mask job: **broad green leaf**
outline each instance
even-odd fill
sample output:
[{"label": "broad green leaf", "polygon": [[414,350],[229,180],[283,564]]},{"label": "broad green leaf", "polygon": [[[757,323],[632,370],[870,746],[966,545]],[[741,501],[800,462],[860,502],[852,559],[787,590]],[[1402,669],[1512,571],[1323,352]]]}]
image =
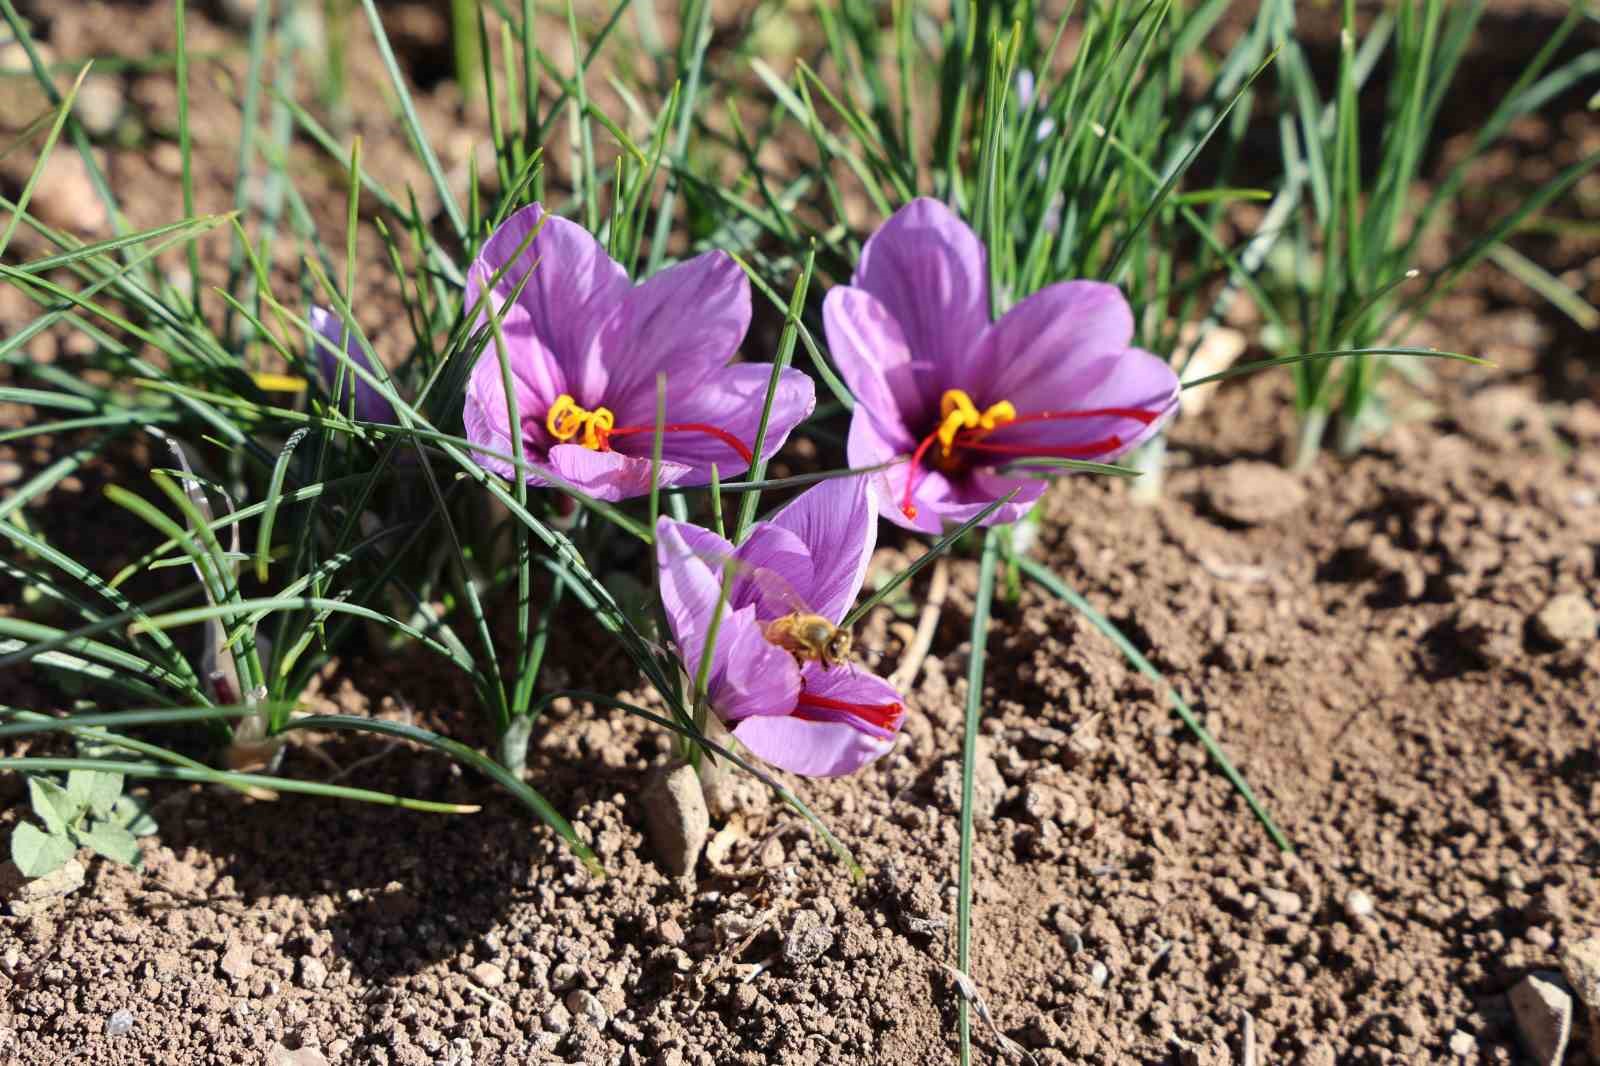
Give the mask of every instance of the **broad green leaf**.
[{"label": "broad green leaf", "polygon": [[80,843],[91,848],[97,853],[114,861],[137,868],[142,864],[142,853],[135,837],[129,830],[113,822],[96,820],[90,823],[88,829],[75,831],[75,835]]},{"label": "broad green leaf", "polygon": [[82,808],[76,804],[61,786],[46,778],[29,777],[30,802],[35,814],[44,822],[51,835],[65,836],[69,825],[77,820]]},{"label": "broad green leaf", "polygon": [[42,877],[61,867],[72,857],[77,847],[68,837],[46,834],[30,823],[22,822],[15,827],[11,840],[11,858],[22,874],[30,878]]},{"label": "broad green leaf", "polygon": [[118,797],[110,815],[111,821],[120,825],[136,837],[151,836],[158,831],[157,822],[151,814],[149,803],[142,797],[124,793]]},{"label": "broad green leaf", "polygon": [[74,770],[69,772],[66,790],[76,809],[80,811],[86,808],[96,816],[103,817],[109,813],[121,794],[123,786],[122,774],[88,770]]}]

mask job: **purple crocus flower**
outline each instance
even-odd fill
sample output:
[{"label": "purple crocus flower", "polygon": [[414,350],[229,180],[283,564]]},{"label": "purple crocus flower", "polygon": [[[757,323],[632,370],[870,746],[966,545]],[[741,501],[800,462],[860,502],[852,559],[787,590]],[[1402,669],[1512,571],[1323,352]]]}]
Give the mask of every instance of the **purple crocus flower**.
[{"label": "purple crocus flower", "polygon": [[[659,373],[667,374],[660,486],[708,484],[713,462],[725,473],[748,468],[771,373],[770,364],[729,364],[745,335],[751,316],[750,284],[739,266],[724,252],[710,252],[667,269],[636,285],[586,230],[533,204],[514,214],[491,236],[469,269],[466,298],[470,308],[499,272],[491,299],[496,310],[523,286],[501,321],[530,483],[541,481],[539,471],[596,499],[617,500],[649,492]],[[492,340],[471,373],[464,409],[466,436],[475,445],[505,455],[513,454],[501,365]],[[762,453],[769,459],[814,406],[813,384],[803,372],[784,370],[776,391]],[[506,477],[514,476],[510,462],[477,452],[478,463]],[[479,314],[488,323],[489,300]],[[528,241],[516,263],[507,262]]]},{"label": "purple crocus flower", "polygon": [[799,496],[769,522],[756,522],[739,548],[709,530],[663,517],[656,528],[662,602],[686,670],[692,678],[698,670],[727,564],[737,568],[716,638],[707,681],[708,704],[745,748],[776,767],[807,776],[838,776],[856,770],[888,751],[905,714],[897,691],[885,681],[850,664],[827,667],[815,659],[802,661],[771,638],[773,623],[811,612],[837,626],[859,592],[876,536],[876,516],[864,480],[852,478],[825,481]]},{"label": "purple crocus flower", "polygon": [[824,300],[824,323],[831,352],[856,399],[847,452],[852,467],[906,459],[875,479],[883,515],[909,529],[938,533],[944,522],[964,522],[1015,488],[1016,498],[990,516],[986,525],[1016,521],[1044,493],[1044,480],[1007,474],[1004,463],[1032,456],[1100,460],[1116,457],[1150,438],[1175,409],[1179,383],[1167,363],[1131,346],[1133,315],[1118,288],[1082,280],[1053,284],[1024,299],[997,322],[990,322],[985,250],[971,230],[942,203],[918,198],[899,210],[866,242],[850,286],[835,286]]},{"label": "purple crocus flower", "polygon": [[[341,378],[341,368],[337,353],[345,328],[344,319],[322,306],[311,306],[309,320],[317,336],[314,341],[323,388],[330,396],[335,385]],[[368,422],[397,423],[398,419],[392,404],[375,388],[349,368],[345,366],[337,404],[339,411],[346,413],[350,412],[351,394],[354,390],[354,418]],[[343,348],[353,362],[382,379],[352,332]]]}]

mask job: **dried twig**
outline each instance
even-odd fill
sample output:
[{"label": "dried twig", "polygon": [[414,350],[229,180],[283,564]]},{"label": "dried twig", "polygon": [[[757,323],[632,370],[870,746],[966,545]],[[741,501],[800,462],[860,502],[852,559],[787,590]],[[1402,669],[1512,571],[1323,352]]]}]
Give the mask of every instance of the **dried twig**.
[{"label": "dried twig", "polygon": [[934,563],[928,597],[924,603],[913,639],[903,653],[899,664],[888,680],[897,691],[903,691],[913,684],[930,649],[948,593],[949,581],[947,559],[942,557]]},{"label": "dried twig", "polygon": [[953,966],[942,962],[938,963],[953,976],[959,992],[972,1006],[974,1010],[987,1026],[1000,1047],[1007,1053],[1026,1060],[1036,1066],[1038,1062],[1031,1053],[1020,1044],[1003,1033],[994,1020],[974,981],[969,976]]}]

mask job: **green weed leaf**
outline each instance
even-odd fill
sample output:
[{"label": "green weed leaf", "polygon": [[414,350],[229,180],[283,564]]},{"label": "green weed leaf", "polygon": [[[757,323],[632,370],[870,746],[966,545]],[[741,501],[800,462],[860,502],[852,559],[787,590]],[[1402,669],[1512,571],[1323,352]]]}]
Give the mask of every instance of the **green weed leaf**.
[{"label": "green weed leaf", "polygon": [[76,810],[88,810],[97,817],[104,817],[109,814],[122,792],[123,778],[121,774],[89,770],[74,770],[69,772],[66,791]]},{"label": "green weed leaf", "polygon": [[136,868],[142,864],[142,853],[135,837],[128,829],[109,821],[93,821],[87,830],[80,830],[74,834],[81,843],[108,859]]},{"label": "green weed leaf", "polygon": [[11,840],[11,858],[22,874],[30,878],[42,877],[61,867],[72,857],[76,850],[75,844],[64,835],[60,836],[45,833],[30,823],[23,822],[15,827]]},{"label": "green weed leaf", "polygon": [[61,786],[46,778],[29,777],[30,802],[35,813],[45,824],[51,835],[64,837],[70,824],[76,821],[82,810]]}]

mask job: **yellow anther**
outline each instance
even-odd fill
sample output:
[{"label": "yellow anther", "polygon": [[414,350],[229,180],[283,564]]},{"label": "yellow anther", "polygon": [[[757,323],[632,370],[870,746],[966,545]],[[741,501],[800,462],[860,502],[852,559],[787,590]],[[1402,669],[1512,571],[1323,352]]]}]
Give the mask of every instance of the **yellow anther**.
[{"label": "yellow anther", "polygon": [[979,428],[986,432],[992,431],[1000,426],[1015,421],[1016,413],[1014,406],[1008,401],[1000,401],[987,408],[980,417]]},{"label": "yellow anther", "polygon": [[608,408],[600,407],[590,414],[584,429],[583,446],[592,450],[603,450],[608,447],[608,435],[615,425],[614,415]]},{"label": "yellow anther", "polygon": [[977,429],[986,433],[1014,420],[1016,416],[1015,407],[1008,401],[1001,401],[990,406],[980,413],[970,396],[962,389],[949,389],[944,392],[940,404],[941,422],[935,434],[941,445],[941,454],[948,459],[953,450],[956,436],[964,430]]},{"label": "yellow anther", "polygon": [[546,429],[557,441],[568,442],[582,433],[581,446],[593,450],[605,450],[608,446],[608,435],[615,425],[615,416],[608,408],[600,407],[591,412],[579,406],[571,394],[560,394],[547,412]]}]

